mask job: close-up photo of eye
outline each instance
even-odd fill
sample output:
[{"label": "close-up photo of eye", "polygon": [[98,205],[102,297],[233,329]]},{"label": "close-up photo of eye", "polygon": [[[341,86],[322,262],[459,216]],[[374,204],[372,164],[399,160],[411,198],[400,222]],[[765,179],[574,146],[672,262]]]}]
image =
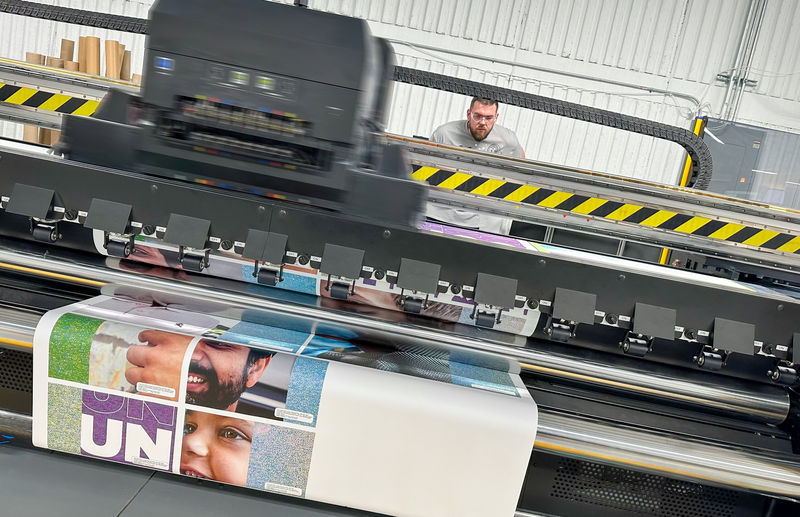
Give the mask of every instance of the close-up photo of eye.
[{"label": "close-up photo of eye", "polygon": [[250,437],[244,433],[235,428],[231,427],[225,427],[219,431],[219,436],[226,439],[235,440],[245,440],[250,441]]}]

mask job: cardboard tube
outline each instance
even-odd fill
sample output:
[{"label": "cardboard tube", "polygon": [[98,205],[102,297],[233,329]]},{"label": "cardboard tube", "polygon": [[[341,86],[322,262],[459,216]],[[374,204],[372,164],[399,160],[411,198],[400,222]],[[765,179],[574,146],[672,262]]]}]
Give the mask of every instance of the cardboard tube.
[{"label": "cardboard tube", "polygon": [[105,76],[114,79],[119,79],[120,66],[118,49],[119,43],[114,40],[105,40]]},{"label": "cardboard tube", "polygon": [[39,128],[36,126],[24,125],[23,130],[23,141],[31,143],[39,143]]},{"label": "cardboard tube", "polygon": [[75,61],[65,61],[64,66],[64,68],[68,70],[79,71],[79,63]]},{"label": "cardboard tube", "polygon": [[37,64],[41,65],[45,64],[45,56],[41,54],[36,53],[26,52],[25,59],[27,63]]},{"label": "cardboard tube", "polygon": [[39,133],[39,138],[38,143],[46,145],[50,145],[49,143],[51,138],[50,134],[51,134],[53,130],[45,128],[40,128]]},{"label": "cardboard tube", "polygon": [[72,61],[74,57],[74,49],[75,43],[73,40],[61,39],[61,45],[60,58],[65,61]]},{"label": "cardboard tube", "polygon": [[39,143],[45,145],[49,146],[53,146],[59,139],[62,131],[52,129],[40,128]]},{"label": "cardboard tube", "polygon": [[85,41],[87,45],[86,54],[86,72],[95,75],[100,75],[100,38],[97,37],[87,36]]},{"label": "cardboard tube", "polygon": [[87,68],[86,67],[87,63],[86,58],[87,45],[85,36],[81,36],[79,39],[79,48],[78,55],[79,71],[86,72]]},{"label": "cardboard tube", "polygon": [[131,75],[130,71],[131,67],[131,57],[132,53],[128,50],[125,50],[124,53],[121,66],[120,78],[123,80],[128,81],[131,79]]},{"label": "cardboard tube", "polygon": [[64,68],[64,60],[60,58],[52,57],[47,56],[46,61],[46,65],[51,67],[60,68]]}]

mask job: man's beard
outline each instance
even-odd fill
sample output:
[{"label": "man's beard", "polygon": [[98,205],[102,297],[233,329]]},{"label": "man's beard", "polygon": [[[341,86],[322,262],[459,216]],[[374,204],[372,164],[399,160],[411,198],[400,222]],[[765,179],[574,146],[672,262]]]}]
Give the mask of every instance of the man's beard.
[{"label": "man's beard", "polygon": [[226,409],[239,400],[240,396],[246,390],[247,365],[240,377],[232,382],[224,383],[220,382],[214,369],[204,367],[193,361],[189,365],[189,375],[196,374],[205,378],[207,389],[199,393],[194,393],[187,391],[186,398],[186,402],[190,404],[203,406],[218,409]]},{"label": "man's beard", "polygon": [[484,134],[477,133],[478,129],[473,129],[468,123],[467,125],[469,130],[473,138],[477,141],[481,141],[485,139],[490,134],[491,130],[491,128],[486,129]]}]

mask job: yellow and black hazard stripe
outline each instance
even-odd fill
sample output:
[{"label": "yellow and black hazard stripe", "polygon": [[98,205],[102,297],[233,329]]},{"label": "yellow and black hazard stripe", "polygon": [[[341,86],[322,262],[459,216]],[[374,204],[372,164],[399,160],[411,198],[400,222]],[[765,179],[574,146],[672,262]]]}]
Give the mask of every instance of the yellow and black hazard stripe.
[{"label": "yellow and black hazard stripe", "polygon": [[463,172],[455,172],[427,166],[414,165],[412,176],[433,186],[522,204],[561,210],[575,214],[584,215],[698,236],[756,247],[800,254],[800,236],[753,227],[634,204],[624,203],[496,179],[492,179]]},{"label": "yellow and black hazard stripe", "polygon": [[56,113],[89,116],[93,114],[99,104],[99,101],[38,90],[36,89],[5,84],[0,82],[0,103],[4,103],[35,108]]}]

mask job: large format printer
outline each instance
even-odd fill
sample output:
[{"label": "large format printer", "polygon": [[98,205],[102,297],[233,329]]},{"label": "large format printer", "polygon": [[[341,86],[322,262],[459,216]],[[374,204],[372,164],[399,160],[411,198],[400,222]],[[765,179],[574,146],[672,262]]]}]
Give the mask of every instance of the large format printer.
[{"label": "large format printer", "polygon": [[[589,510],[611,515],[791,515],[800,499],[800,400],[796,365],[800,335],[800,214],[684,188],[672,188],[467,151],[382,133],[393,79],[535,106],[525,95],[393,67],[391,46],[371,35],[364,21],[257,0],[200,1],[158,0],[150,13],[143,89],[110,89],[93,117],[63,116],[63,138],[51,154],[7,141],[0,148],[0,272],[4,353],[0,358],[0,428],[10,440],[23,441],[29,429],[29,351],[24,350],[41,312],[96,294],[104,284],[129,286],[289,314],[299,322],[336,325],[366,340],[400,348],[420,345],[492,355],[514,364],[540,407],[539,435],[519,504],[519,515],[574,515]],[[509,216],[525,224],[532,245],[520,248],[431,230],[420,223],[426,200]],[[706,148],[693,134],[619,116],[611,125],[657,133],[686,147],[695,164],[695,187],[702,187],[711,171]],[[336,305],[289,297],[277,289],[287,265],[319,272]],[[390,284],[409,319],[399,323],[383,310],[363,315],[353,301],[356,287],[366,280]],[[138,240],[163,243],[176,249],[174,266],[187,274],[171,277],[126,266]],[[423,315],[429,300],[438,295],[456,297],[473,308],[468,320],[450,326]],[[235,256],[254,264],[251,283],[216,281],[213,266],[220,256]],[[502,331],[503,319],[520,313],[535,319],[532,335]],[[13,88],[24,68],[3,64],[0,81]],[[612,115],[572,109],[572,117],[589,119]],[[669,247],[679,267],[657,264]],[[208,33],[228,34],[209,45]]]}]

